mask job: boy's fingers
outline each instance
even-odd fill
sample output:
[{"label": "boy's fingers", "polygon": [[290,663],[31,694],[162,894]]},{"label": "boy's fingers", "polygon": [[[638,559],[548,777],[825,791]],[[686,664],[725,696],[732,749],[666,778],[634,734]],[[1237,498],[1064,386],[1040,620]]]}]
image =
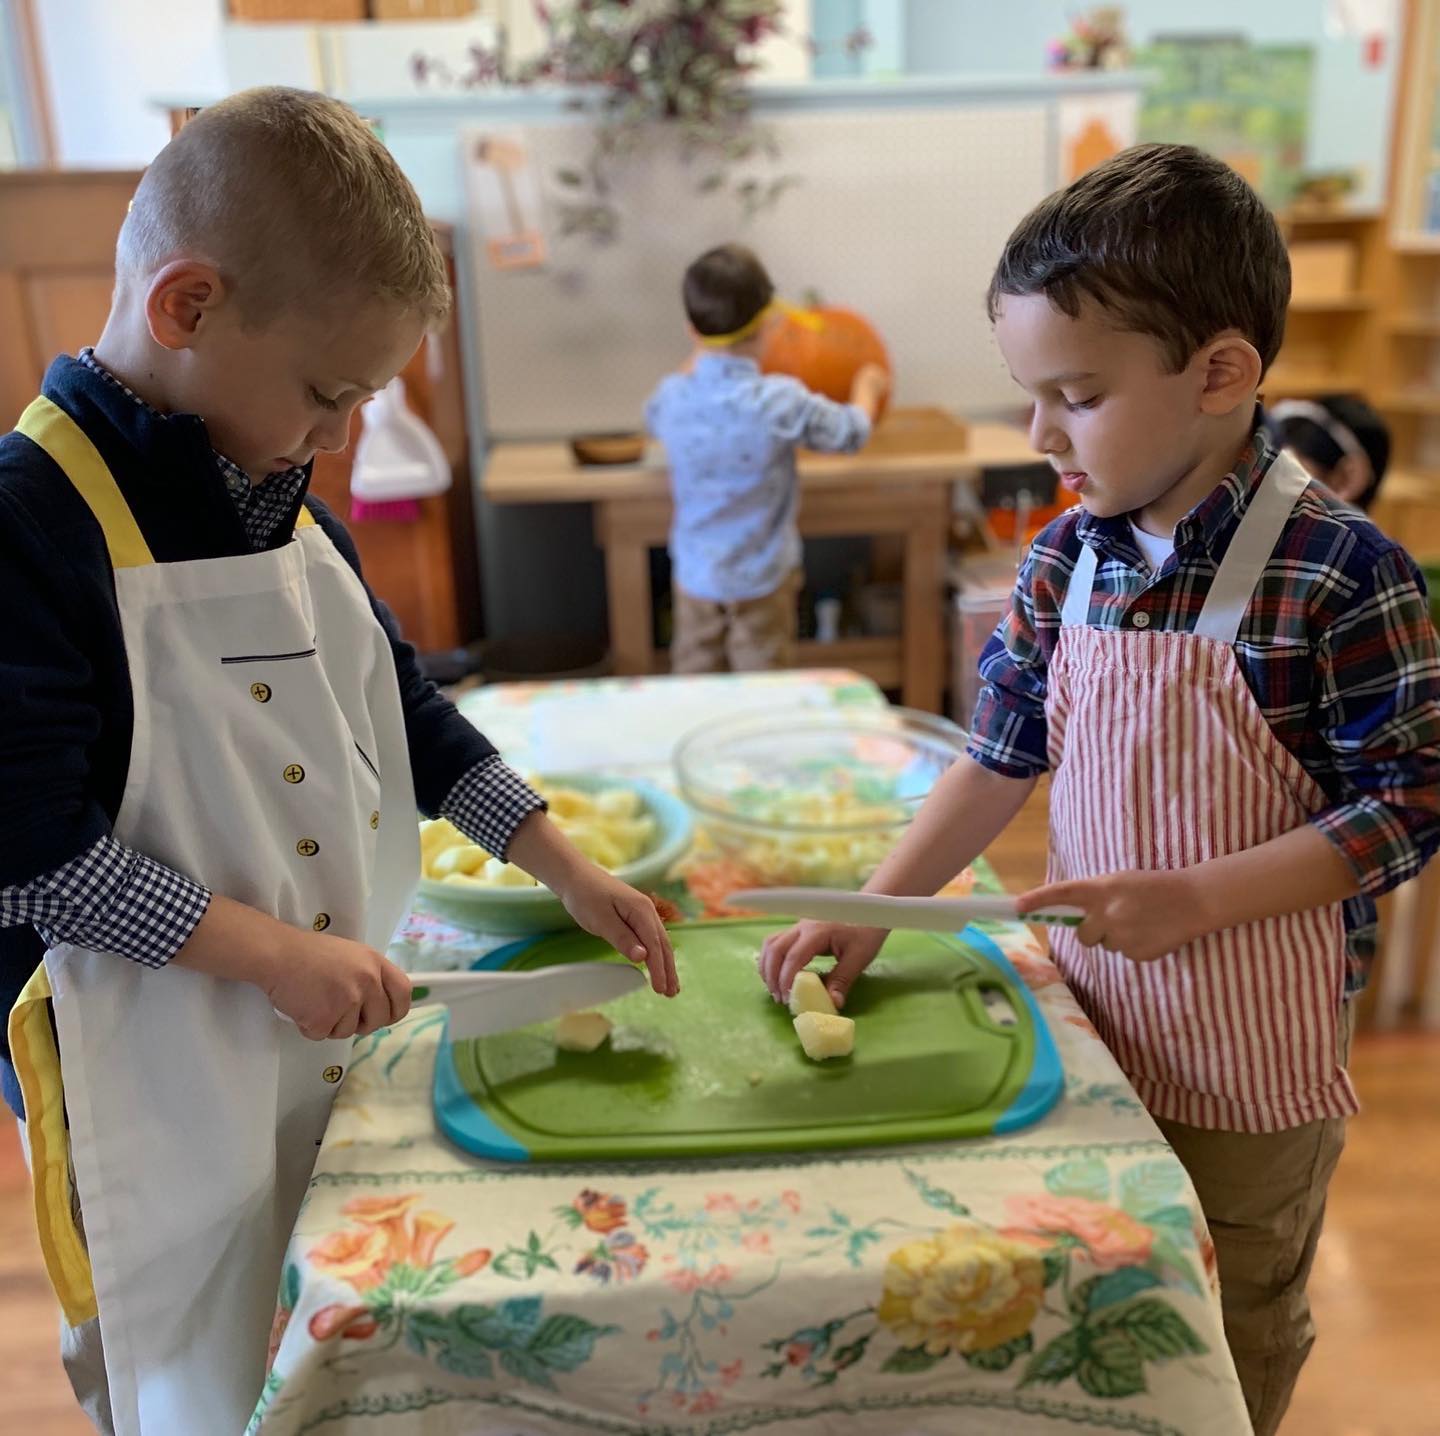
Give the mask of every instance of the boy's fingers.
[{"label": "boy's fingers", "polygon": [[793,927],[780,934],[772,935],[762,950],[761,965],[761,975],[773,999],[781,1001],[781,972],[790,955],[801,941],[801,928]]},{"label": "boy's fingers", "polygon": [[1022,915],[1044,907],[1063,906],[1086,906],[1086,900],[1093,898],[1088,880],[1071,880],[1037,887],[1019,896],[1016,900],[1018,912]]},{"label": "boy's fingers", "polygon": [[[652,989],[661,995],[666,995],[667,987],[663,948],[655,944],[646,942],[641,932],[642,922],[638,914],[627,913],[621,906],[612,904],[605,916],[597,925],[595,934],[611,944],[621,955],[631,962],[644,965],[648,972]],[[645,904],[652,915],[654,909]]]},{"label": "boy's fingers", "polygon": [[352,1038],[356,1035],[361,1020],[361,1009],[355,1008],[346,1013],[328,1034],[329,1039],[341,1040]]},{"label": "boy's fingers", "polygon": [[390,1025],[403,1019],[409,1012],[412,1001],[412,978],[396,964],[386,960],[381,968],[381,977],[384,990],[389,1002],[389,1017],[378,1025]]},{"label": "boy's fingers", "polygon": [[826,988],[838,1011],[843,1009],[849,992],[855,981],[865,969],[870,959],[862,954],[852,952],[841,957],[825,981]]},{"label": "boy's fingers", "polygon": [[365,1036],[389,1025],[391,1021],[391,1004],[389,996],[383,986],[363,1003],[360,1013],[360,1018],[355,1036]]},{"label": "boy's fingers", "polygon": [[633,905],[634,913],[629,925],[636,929],[647,951],[647,965],[651,973],[654,990],[662,995],[673,996],[678,995],[679,987],[673,948],[666,930],[653,903],[641,896]]}]

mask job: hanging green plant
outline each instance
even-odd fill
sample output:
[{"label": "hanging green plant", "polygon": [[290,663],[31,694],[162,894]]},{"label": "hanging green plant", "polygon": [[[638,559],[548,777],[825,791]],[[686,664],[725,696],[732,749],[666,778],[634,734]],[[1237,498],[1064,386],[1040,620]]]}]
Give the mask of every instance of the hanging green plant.
[{"label": "hanging green plant", "polygon": [[749,162],[777,160],[780,150],[771,129],[754,121],[748,80],[757,68],[755,49],[765,39],[782,33],[782,0],[576,0],[563,6],[536,2],[535,10],[545,27],[547,42],[542,54],[519,65],[511,64],[504,38],[497,50],[473,49],[469,69],[460,75],[421,54],[411,61],[417,83],[458,86],[559,84],[575,88],[569,106],[594,118],[594,141],[582,164],[555,173],[565,195],[558,208],[561,234],[584,233],[601,240],[615,237],[620,219],[612,197],[614,172],[661,132],[678,136],[684,160],[698,171],[697,190],[704,194],[730,189],[747,220],[774,203],[799,177],[745,172]]}]

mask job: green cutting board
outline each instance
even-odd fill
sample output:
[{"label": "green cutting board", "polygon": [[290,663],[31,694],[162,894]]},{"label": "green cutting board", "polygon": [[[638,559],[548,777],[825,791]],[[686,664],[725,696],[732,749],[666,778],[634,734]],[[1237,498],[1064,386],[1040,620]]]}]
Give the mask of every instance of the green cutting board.
[{"label": "green cutting board", "polygon": [[[558,1050],[549,1023],[442,1046],[436,1066],[435,1105],[440,1128],[457,1144],[484,1157],[535,1161],[699,1157],[958,1139],[1012,1130],[1038,1119],[1058,1098],[1064,1079],[1052,1038],[1030,994],[996,945],[973,928],[958,936],[897,931],[850,996],[845,1012],[857,1022],[854,1056],[816,1064],[804,1056],[787,1010],[769,997],[755,969],[763,939],[786,924],[768,919],[684,924],[671,929],[682,993],[669,1001],[643,989],[605,1007],[615,1028],[606,1044],[589,1055]],[[569,931],[501,949],[476,966],[517,970],[617,958],[605,943],[585,933]]]}]

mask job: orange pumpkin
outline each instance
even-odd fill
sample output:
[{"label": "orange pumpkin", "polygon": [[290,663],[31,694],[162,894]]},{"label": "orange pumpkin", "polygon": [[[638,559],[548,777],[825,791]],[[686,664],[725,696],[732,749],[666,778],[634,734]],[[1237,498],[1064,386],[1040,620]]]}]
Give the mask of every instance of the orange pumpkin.
[{"label": "orange pumpkin", "polygon": [[800,316],[785,314],[768,330],[759,362],[764,372],[789,374],[801,380],[810,389],[840,402],[848,402],[854,377],[866,363],[876,363],[890,371],[889,353],[876,330],[863,317],[848,309],[831,306],[819,306],[802,311]]}]

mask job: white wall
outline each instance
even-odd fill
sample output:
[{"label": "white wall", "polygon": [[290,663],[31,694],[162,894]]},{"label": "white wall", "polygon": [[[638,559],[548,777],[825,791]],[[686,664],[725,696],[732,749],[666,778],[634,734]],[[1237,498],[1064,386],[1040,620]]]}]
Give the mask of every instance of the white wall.
[{"label": "white wall", "polygon": [[152,96],[180,91],[223,94],[226,87],[221,42],[221,0],[47,0],[35,6],[41,53],[53,108],[59,164],[85,168],[127,168],[145,165],[169,138],[167,117],[149,103]]}]

